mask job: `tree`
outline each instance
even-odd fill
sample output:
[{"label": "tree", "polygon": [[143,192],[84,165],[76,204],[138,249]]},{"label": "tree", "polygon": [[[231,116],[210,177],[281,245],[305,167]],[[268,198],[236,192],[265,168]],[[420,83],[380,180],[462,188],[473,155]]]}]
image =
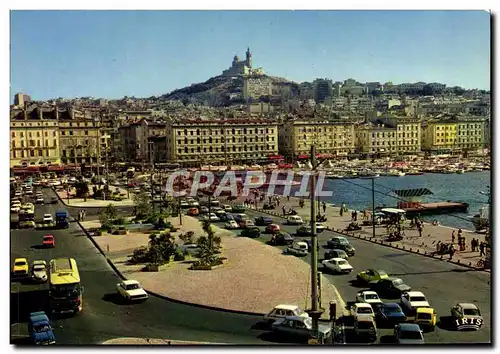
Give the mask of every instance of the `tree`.
[{"label": "tree", "polygon": [[99,215],[99,220],[102,226],[103,227],[108,228],[112,225],[113,221],[117,219],[118,217],[118,212],[116,208],[112,204],[108,204],[104,209],[102,209]]},{"label": "tree", "polygon": [[147,217],[151,214],[152,210],[151,200],[150,199],[148,195],[143,192],[142,192],[135,194],[133,199],[136,210],[136,217],[139,219]]},{"label": "tree", "polygon": [[198,254],[200,261],[194,265],[210,266],[214,266],[222,263],[222,260],[216,255],[220,252],[221,244],[221,240],[219,236],[215,236],[214,230],[209,220],[202,220],[202,227],[205,232],[208,236],[200,236],[197,241],[197,245],[200,250]]},{"label": "tree", "polygon": [[89,187],[87,183],[83,181],[78,181],[75,185],[76,193],[76,197],[79,198],[83,197],[85,202],[87,199],[87,198],[89,191]]},{"label": "tree", "polygon": [[174,254],[175,250],[175,246],[174,239],[170,233],[163,233],[161,234],[151,234],[149,238],[148,246],[148,252],[147,261],[156,264],[164,264],[170,262],[170,257]]}]

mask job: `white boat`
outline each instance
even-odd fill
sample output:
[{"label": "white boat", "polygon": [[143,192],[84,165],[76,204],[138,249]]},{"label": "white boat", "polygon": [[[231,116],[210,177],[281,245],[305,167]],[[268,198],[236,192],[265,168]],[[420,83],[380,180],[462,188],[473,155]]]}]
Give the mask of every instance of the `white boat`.
[{"label": "white boat", "polygon": [[388,176],[396,176],[401,177],[407,175],[404,172],[396,170],[392,170],[388,171]]}]

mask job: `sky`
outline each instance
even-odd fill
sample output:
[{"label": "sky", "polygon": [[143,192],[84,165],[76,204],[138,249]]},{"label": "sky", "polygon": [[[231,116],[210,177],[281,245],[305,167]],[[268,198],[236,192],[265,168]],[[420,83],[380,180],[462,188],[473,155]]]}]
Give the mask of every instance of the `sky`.
[{"label": "sky", "polygon": [[312,81],[316,78],[328,78],[339,82],[351,77],[361,82],[373,81],[398,83],[423,81],[490,90],[490,13],[483,11],[241,11],[11,11],[11,98],[17,92],[27,93],[36,101],[59,97],[70,98],[87,96],[112,99],[125,96],[146,97],[163,94],[216,76],[230,66],[234,55],[244,58],[247,47],[251,49],[254,67],[262,67],[268,75],[283,77],[296,82]]}]

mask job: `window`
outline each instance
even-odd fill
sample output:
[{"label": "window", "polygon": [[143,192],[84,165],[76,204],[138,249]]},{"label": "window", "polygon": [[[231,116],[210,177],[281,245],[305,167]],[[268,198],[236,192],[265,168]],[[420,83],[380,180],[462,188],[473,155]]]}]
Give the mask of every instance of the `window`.
[{"label": "window", "polygon": [[15,132],[12,132],[11,135],[13,137],[15,137],[16,136]]}]

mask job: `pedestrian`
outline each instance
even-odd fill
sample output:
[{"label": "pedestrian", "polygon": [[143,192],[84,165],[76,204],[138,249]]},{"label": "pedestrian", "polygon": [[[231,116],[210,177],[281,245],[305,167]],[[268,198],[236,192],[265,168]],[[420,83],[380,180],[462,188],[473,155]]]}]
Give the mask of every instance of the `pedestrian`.
[{"label": "pedestrian", "polygon": [[290,201],[290,197],[291,196],[287,195],[287,201]]},{"label": "pedestrian", "polygon": [[475,250],[476,240],[474,237],[471,241],[471,252],[474,252]]},{"label": "pedestrian", "polygon": [[340,213],[339,211],[341,218],[343,215],[343,208],[341,205],[340,211]]},{"label": "pedestrian", "polygon": [[326,214],[326,204],[324,201],[322,204],[323,209],[323,213]]},{"label": "pedestrian", "polygon": [[280,199],[278,198],[276,198],[277,205],[280,206]]},{"label": "pedestrian", "polygon": [[438,241],[436,245],[436,252],[438,253],[440,249],[441,243],[441,241]]},{"label": "pedestrian", "polygon": [[485,243],[483,242],[481,242],[479,247],[480,251],[480,256],[485,256]]},{"label": "pedestrian", "polygon": [[417,227],[419,235],[419,237],[422,237],[422,232],[423,230],[421,225],[418,225]]},{"label": "pedestrian", "polygon": [[354,211],[354,220],[356,223],[357,219],[358,213],[357,211]]},{"label": "pedestrian", "polygon": [[451,261],[455,253],[455,248],[452,246],[454,245],[452,245],[449,251],[449,257],[450,255],[449,260]]},{"label": "pedestrian", "polygon": [[83,216],[85,221],[87,215],[86,212],[85,208],[83,211]]},{"label": "pedestrian", "polygon": [[455,230],[453,230],[452,235],[452,243],[455,243]]},{"label": "pedestrian", "polygon": [[287,215],[286,214],[286,209],[284,205],[283,206],[282,208],[283,216]]}]

